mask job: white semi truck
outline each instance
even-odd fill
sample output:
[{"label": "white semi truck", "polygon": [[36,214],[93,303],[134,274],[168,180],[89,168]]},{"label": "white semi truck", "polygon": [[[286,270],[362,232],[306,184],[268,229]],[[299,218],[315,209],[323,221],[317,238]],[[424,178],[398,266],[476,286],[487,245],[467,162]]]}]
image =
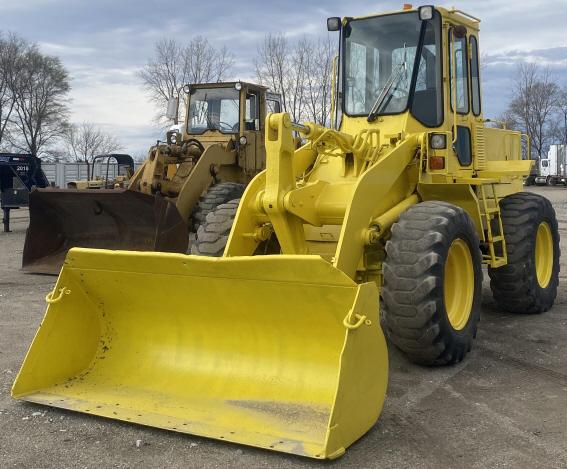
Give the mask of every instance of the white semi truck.
[{"label": "white semi truck", "polygon": [[546,158],[541,158],[539,161],[538,173],[535,177],[535,185],[551,185],[562,184],[567,185],[567,145],[551,145]]}]

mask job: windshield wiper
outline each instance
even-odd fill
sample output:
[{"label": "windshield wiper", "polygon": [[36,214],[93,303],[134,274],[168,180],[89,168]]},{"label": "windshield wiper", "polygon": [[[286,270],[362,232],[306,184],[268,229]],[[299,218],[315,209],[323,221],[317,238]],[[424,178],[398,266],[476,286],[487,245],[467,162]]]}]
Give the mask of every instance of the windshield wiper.
[{"label": "windshield wiper", "polygon": [[406,46],[404,43],[404,49],[403,60],[393,71],[388,79],[386,83],[381,90],[367,118],[367,121],[370,122],[374,121],[378,115],[384,101],[387,96],[394,85],[397,85],[403,75],[407,72],[406,50]]}]

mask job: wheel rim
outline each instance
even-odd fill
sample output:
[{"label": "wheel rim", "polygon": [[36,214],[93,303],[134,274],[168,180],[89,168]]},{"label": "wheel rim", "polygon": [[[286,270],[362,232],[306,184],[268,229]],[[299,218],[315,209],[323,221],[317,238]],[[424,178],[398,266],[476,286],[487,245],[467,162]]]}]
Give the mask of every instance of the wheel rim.
[{"label": "wheel rim", "polygon": [[444,270],[444,293],[445,307],[450,324],[456,330],[462,330],[466,325],[469,319],[472,307],[474,292],[474,273],[472,256],[467,243],[461,239],[455,239],[450,246],[447,257]]},{"label": "wheel rim", "polygon": [[545,288],[548,286],[551,279],[553,267],[553,239],[550,225],[545,221],[539,224],[536,237],[535,256],[536,275],[540,287]]}]

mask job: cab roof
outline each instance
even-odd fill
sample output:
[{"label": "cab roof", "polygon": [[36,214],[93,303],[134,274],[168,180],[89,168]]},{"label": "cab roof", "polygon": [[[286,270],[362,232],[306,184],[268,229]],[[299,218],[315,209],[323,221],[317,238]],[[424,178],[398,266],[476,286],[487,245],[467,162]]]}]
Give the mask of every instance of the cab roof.
[{"label": "cab roof", "polygon": [[[442,7],[434,6],[434,9],[439,12],[444,19],[459,23],[473,30],[479,30],[480,19],[468,13],[453,7],[449,9]],[[343,22],[346,20],[356,20],[389,15],[400,13],[417,12],[420,7],[410,7],[412,8],[405,9],[393,10],[384,12],[365,15],[355,17],[343,18]]]}]

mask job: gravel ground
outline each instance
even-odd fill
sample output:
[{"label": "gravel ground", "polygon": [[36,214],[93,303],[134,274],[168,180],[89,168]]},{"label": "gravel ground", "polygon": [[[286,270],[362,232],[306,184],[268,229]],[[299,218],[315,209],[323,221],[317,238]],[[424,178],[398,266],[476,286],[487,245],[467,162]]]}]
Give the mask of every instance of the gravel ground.
[{"label": "gravel ground", "polygon": [[[467,467],[567,468],[567,296],[564,279],[567,269],[563,260],[560,288],[555,306],[550,312],[536,316],[519,316],[500,312],[493,302],[485,275],[482,319],[474,349],[463,363],[449,368],[427,369],[412,364],[390,346],[390,383],[384,411],[374,428],[337,461],[321,462],[70,412],[12,400],[10,388],[44,312],[44,295],[53,287],[54,277],[27,275],[19,271],[27,218],[26,210],[13,211],[13,233],[0,233],[0,468],[135,468],[290,467],[294,468],[333,466],[411,468]],[[562,251],[567,254],[567,188],[532,188],[551,199],[558,213]]]}]

